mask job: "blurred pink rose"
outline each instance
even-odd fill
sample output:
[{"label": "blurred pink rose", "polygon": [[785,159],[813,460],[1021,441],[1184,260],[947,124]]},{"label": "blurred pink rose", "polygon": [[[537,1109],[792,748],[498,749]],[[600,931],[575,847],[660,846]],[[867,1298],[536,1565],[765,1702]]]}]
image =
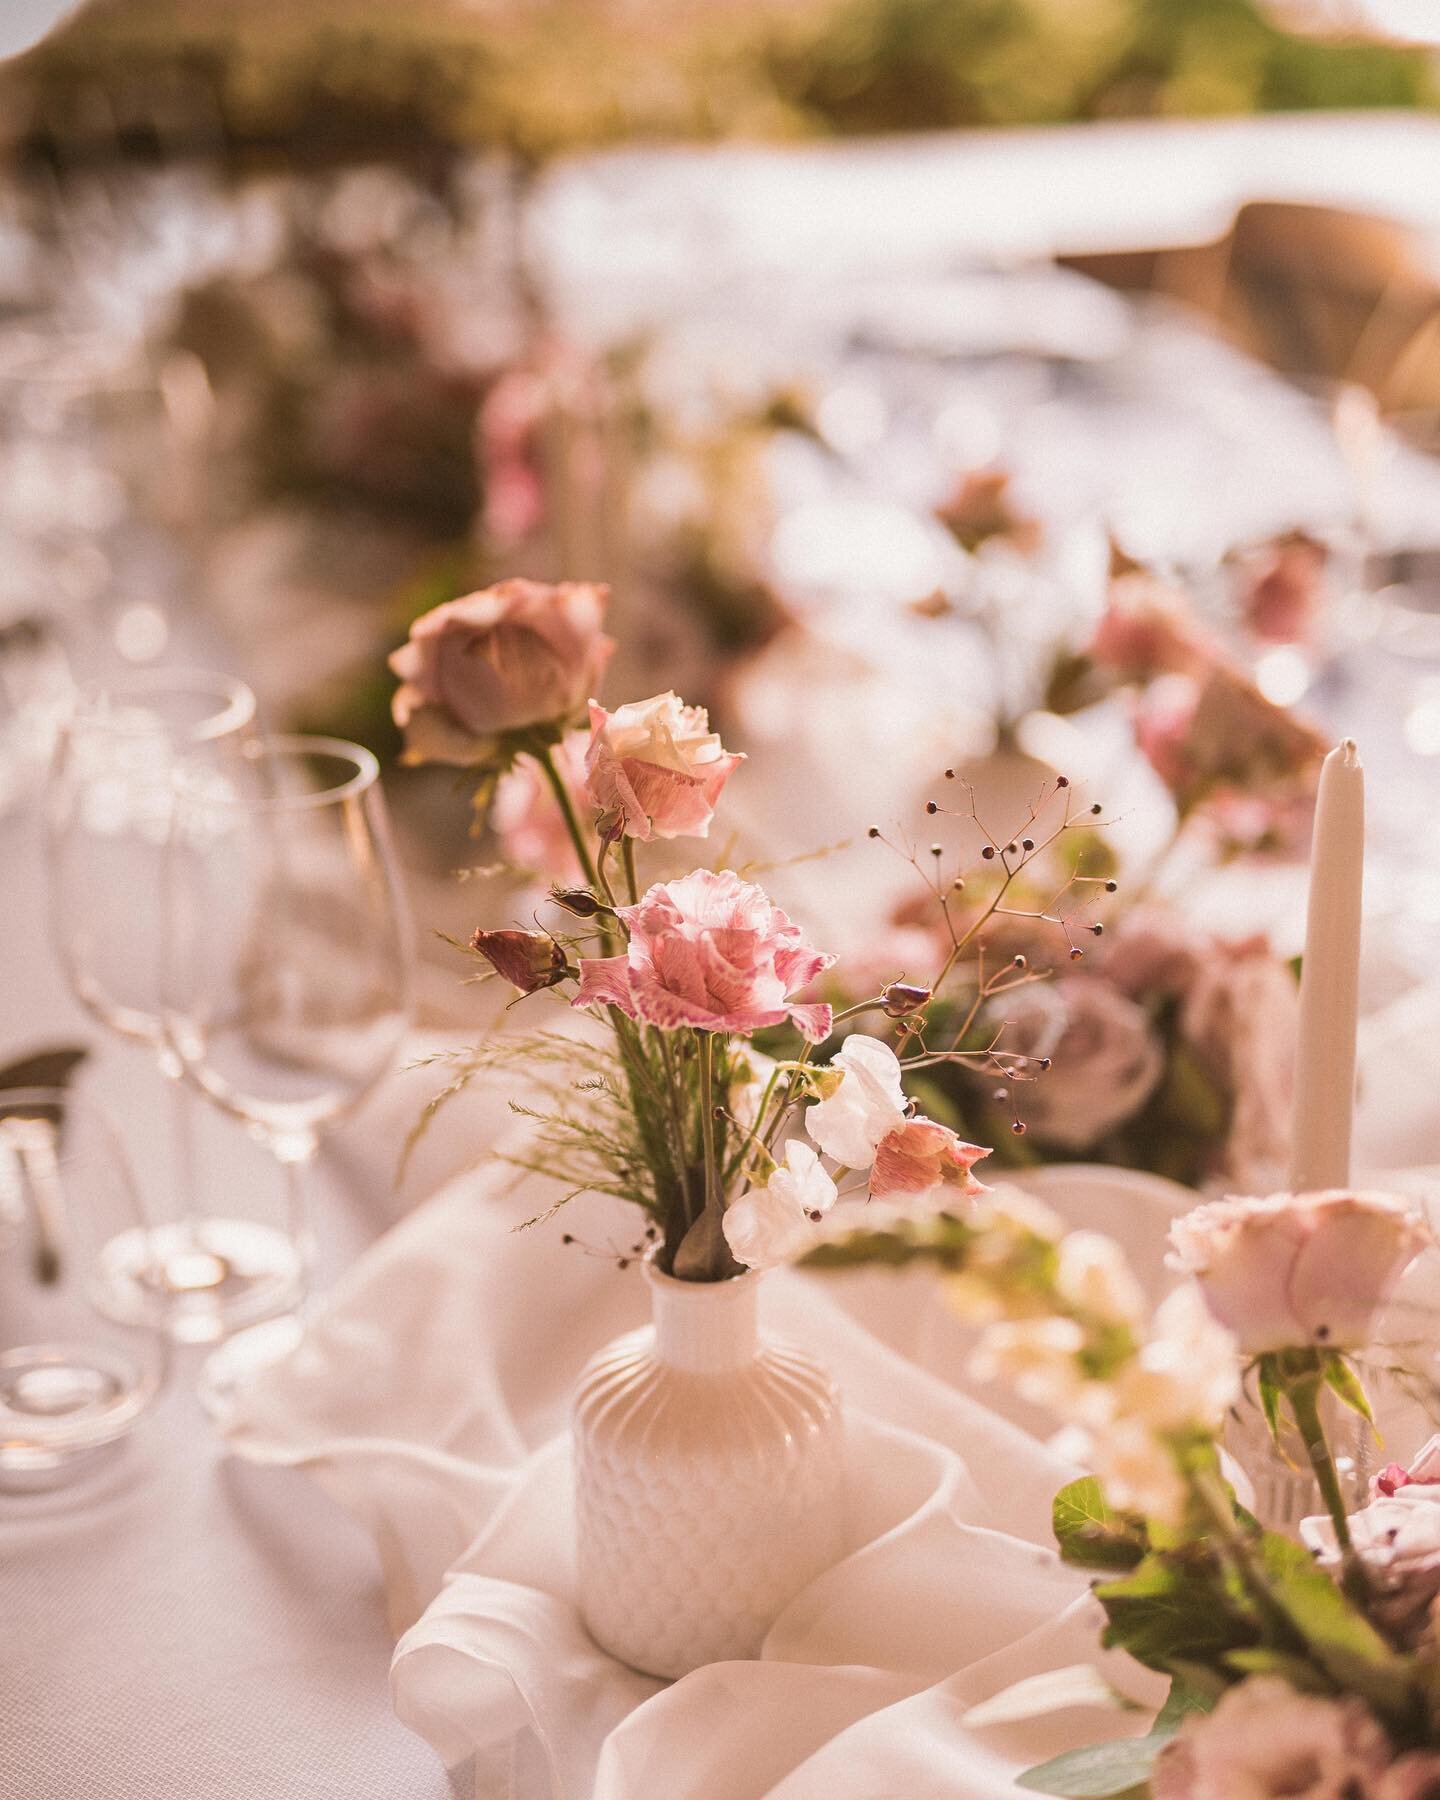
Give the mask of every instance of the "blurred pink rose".
[{"label": "blurred pink rose", "polygon": [[1275,1181],[1289,1160],[1294,1065],[1299,1013],[1298,986],[1289,967],[1278,959],[1262,936],[1231,945],[1212,939],[1200,959],[1179,1014],[1179,1032],[1232,1103],[1221,1172],[1236,1184]]},{"label": "blurred pink rose", "polygon": [[581,983],[573,1005],[614,1004],[629,1016],[664,1029],[692,1028],[715,1032],[751,1033],[790,1020],[808,1041],[820,1042],[831,1030],[831,1007],[823,1004],[796,1004],[791,998],[836,960],[804,943],[798,928],[760,889],[729,871],[717,873],[701,869],[672,882],[656,884],[634,905],[617,909],[631,936],[626,953],[612,958],[581,960]]},{"label": "blurred pink rose", "polygon": [[870,1196],[877,1200],[899,1200],[909,1202],[932,1198],[941,1205],[950,1205],[952,1198],[970,1198],[987,1191],[971,1172],[974,1163],[991,1154],[990,1149],[965,1142],[950,1128],[923,1118],[914,1118],[892,1129],[880,1142],[876,1150],[870,1179]]},{"label": "blurred pink rose", "polygon": [[532,726],[561,724],[576,714],[595,691],[615,644],[600,631],[608,590],[593,583],[550,584],[515,578],[437,607],[412,624],[408,642],[392,654],[389,664],[402,683],[391,702],[396,721],[406,733],[408,763],[436,761],[467,766],[485,761],[497,736]]},{"label": "blurred pink rose", "polygon": [[1033,1057],[1050,1056],[1052,1067],[1023,1088],[1025,1118],[1037,1138],[1067,1151],[1087,1150],[1139,1111],[1161,1081],[1165,1066],[1164,1051],[1145,1011],[1101,976],[1081,974],[1025,988],[999,1002],[996,1017],[1006,1020],[1005,1048]]},{"label": "blurred pink rose", "polygon": [[1105,977],[1130,999],[1138,1001],[1179,998],[1188,991],[1201,966],[1204,952],[1204,936],[1165,906],[1141,904],[1124,913],[1108,938],[1102,966]]},{"label": "blurred pink rose", "polygon": [[1172,1225],[1170,1266],[1195,1277],[1215,1318],[1236,1334],[1242,1351],[1249,1355],[1313,1345],[1338,1350],[1363,1348],[1373,1336],[1376,1318],[1408,1264],[1429,1238],[1424,1226],[1404,1200],[1394,1196],[1334,1190],[1319,1193],[1221,1200],[1199,1206]]},{"label": "blurred pink rose", "polygon": [[683,705],[676,693],[668,692],[644,701],[626,704],[610,712],[592,701],[590,709],[591,736],[586,761],[586,787],[593,809],[602,820],[612,820],[627,837],[647,841],[654,837],[706,836],[719,795],[743,756],[725,751],[718,736],[710,731],[705,709]]},{"label": "blurred pink rose", "polygon": [[1306,643],[1314,636],[1320,620],[1325,593],[1329,551],[1325,544],[1297,530],[1240,555],[1237,568],[1240,613],[1249,629],[1260,639],[1274,643]]},{"label": "blurred pink rose", "polygon": [[1440,1800],[1440,1753],[1432,1751],[1416,1751],[1399,1758],[1384,1775],[1374,1790],[1374,1800]]},{"label": "blurred pink rose", "polygon": [[1197,793],[1202,785],[1202,771],[1190,743],[1200,695],[1200,685],[1191,676],[1175,674],[1158,677],[1136,699],[1133,710],[1133,725],[1138,749],[1183,808],[1186,797]]},{"label": "blurred pink rose", "polygon": [[[578,881],[582,875],[578,857],[551,787],[531,758],[521,758],[498,781],[488,820],[499,841],[506,860],[518,868],[535,871],[562,883]],[[553,749],[552,755],[583,821],[588,810],[583,787],[585,749],[589,739],[583,731],[572,732]]]},{"label": "blurred pink rose", "polygon": [[1386,1732],[1361,1700],[1304,1695],[1276,1676],[1254,1676],[1226,1690],[1210,1714],[1189,1714],[1177,1735],[1163,1749],[1149,1778],[1153,1800],[1343,1800],[1370,1800],[1381,1791],[1374,1785],[1391,1763],[1392,1751]]},{"label": "blurred pink rose", "polygon": [[1217,649],[1196,620],[1185,595],[1141,571],[1120,574],[1111,581],[1107,607],[1096,628],[1089,649],[1090,657],[1124,682],[1149,681],[1164,673],[1200,677],[1217,658]]}]

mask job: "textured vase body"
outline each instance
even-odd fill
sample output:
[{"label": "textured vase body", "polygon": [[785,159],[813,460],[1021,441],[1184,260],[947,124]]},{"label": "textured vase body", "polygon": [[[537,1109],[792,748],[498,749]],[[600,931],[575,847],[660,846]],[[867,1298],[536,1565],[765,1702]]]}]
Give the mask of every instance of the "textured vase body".
[{"label": "textured vase body", "polygon": [[837,1391],[825,1373],[799,1349],[760,1334],[757,1319],[758,1274],[715,1283],[679,1282],[646,1264],[654,1322],[599,1351],[581,1374],[574,1406],[580,1593],[584,1621],[598,1644],[624,1662],[649,1674],[675,1678],[710,1661],[755,1657],[772,1622],[794,1596],[842,1555],[842,1419]]}]

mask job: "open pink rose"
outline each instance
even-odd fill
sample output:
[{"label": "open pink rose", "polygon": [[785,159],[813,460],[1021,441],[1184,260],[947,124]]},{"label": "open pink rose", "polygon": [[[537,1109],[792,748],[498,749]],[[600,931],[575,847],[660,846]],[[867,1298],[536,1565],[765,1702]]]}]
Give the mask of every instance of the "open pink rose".
[{"label": "open pink rose", "polygon": [[1406,1202],[1396,1196],[1335,1190],[1317,1193],[1223,1200],[1199,1206],[1172,1225],[1170,1266],[1195,1276],[1213,1315],[1235,1333],[1243,1352],[1250,1355],[1314,1345],[1330,1349],[1361,1349],[1372,1339],[1376,1318],[1408,1264],[1429,1238],[1423,1225]]},{"label": "open pink rose", "polygon": [[591,737],[586,762],[586,789],[595,813],[631,838],[647,841],[654,837],[706,836],[720,792],[744,756],[724,751],[718,736],[710,731],[705,709],[683,705],[676,693],[668,692],[609,712],[592,701],[590,707]]},{"label": "open pink rose", "polygon": [[883,1138],[876,1149],[869,1192],[875,1200],[899,1200],[909,1202],[933,1198],[942,1206],[954,1198],[970,1198],[987,1191],[972,1173],[973,1164],[990,1154],[990,1149],[965,1142],[951,1128],[921,1117],[901,1123]]},{"label": "open pink rose", "polygon": [[625,955],[581,961],[576,1006],[613,1003],[628,1015],[664,1029],[692,1028],[715,1032],[750,1033],[791,1020],[807,1040],[818,1043],[831,1032],[831,1007],[823,1004],[797,1004],[790,998],[836,961],[805,943],[797,926],[757,887],[729,871],[717,873],[701,869],[672,882],[656,884],[636,904],[617,909],[631,936]]},{"label": "open pink rose", "polygon": [[1269,642],[1286,644],[1307,642],[1314,636],[1323,609],[1330,552],[1326,544],[1302,531],[1293,531],[1239,556],[1237,570],[1240,610],[1247,626],[1258,637]]},{"label": "open pink rose", "polygon": [[402,683],[392,700],[393,714],[407,736],[406,760],[412,763],[436,761],[467,766],[486,761],[496,736],[532,726],[566,721],[578,712],[596,689],[615,644],[600,629],[609,590],[593,583],[550,584],[515,578],[437,607],[413,623],[408,642],[392,654],[389,664]]}]

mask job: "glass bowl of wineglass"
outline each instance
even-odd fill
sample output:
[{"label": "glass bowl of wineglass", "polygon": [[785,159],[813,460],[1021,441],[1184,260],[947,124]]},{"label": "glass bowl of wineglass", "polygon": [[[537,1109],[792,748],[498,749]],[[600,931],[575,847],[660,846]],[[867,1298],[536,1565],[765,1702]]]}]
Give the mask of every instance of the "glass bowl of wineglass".
[{"label": "glass bowl of wineglass", "polygon": [[[163,882],[162,987],[166,1037],[189,1081],[213,1104],[238,1121],[277,1158],[287,1186],[290,1237],[308,1252],[311,1236],[305,1208],[305,1172],[326,1133],[355,1109],[393,1067],[410,1017],[413,937],[375,757],[360,746],[325,737],[251,737],[222,767],[206,757],[193,760],[180,771]],[[217,1412],[251,1371],[285,1353],[299,1337],[294,1318],[238,1334],[208,1359],[201,1394]]]}]

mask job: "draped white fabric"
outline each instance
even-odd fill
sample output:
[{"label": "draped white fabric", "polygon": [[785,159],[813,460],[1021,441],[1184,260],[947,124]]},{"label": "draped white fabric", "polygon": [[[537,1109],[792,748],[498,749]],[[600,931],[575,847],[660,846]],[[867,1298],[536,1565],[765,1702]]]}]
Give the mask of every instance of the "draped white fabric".
[{"label": "draped white fabric", "polygon": [[[768,1328],[802,1342],[838,1374],[847,1397],[849,1556],[799,1595],[772,1628],[761,1661],[710,1666],[669,1687],[625,1669],[591,1644],[575,1609],[567,1403],[573,1377],[593,1349],[643,1319],[644,1285],[606,1258],[558,1245],[555,1225],[515,1233],[543,1196],[498,1168],[456,1178],[368,1255],[341,1286],[296,1359],[253,1392],[231,1441],[248,1458],[301,1464],[371,1531],[382,1557],[397,1648],[391,1681],[399,1715],[474,1779],[476,1794],[516,1800],[700,1800],[942,1794],[980,1799],[1012,1792],[1012,1773],[1071,1743],[1139,1727],[1144,1714],[1066,1713],[1040,1723],[967,1732],[964,1710],[1025,1675],[1096,1657],[1096,1619],[1083,1577],[1058,1562],[1048,1530],[1051,1495],[1074,1472],[1029,1432],[963,1387],[965,1334],[926,1275],[770,1276],[761,1302]],[[1171,1198],[1163,1186],[1079,1174],[1045,1186],[1087,1223],[1125,1205],[1152,1275]],[[1103,1659],[1115,1683],[1152,1703],[1164,1685],[1117,1656]],[[599,1248],[614,1231],[614,1215],[577,1201],[572,1228]]]}]

